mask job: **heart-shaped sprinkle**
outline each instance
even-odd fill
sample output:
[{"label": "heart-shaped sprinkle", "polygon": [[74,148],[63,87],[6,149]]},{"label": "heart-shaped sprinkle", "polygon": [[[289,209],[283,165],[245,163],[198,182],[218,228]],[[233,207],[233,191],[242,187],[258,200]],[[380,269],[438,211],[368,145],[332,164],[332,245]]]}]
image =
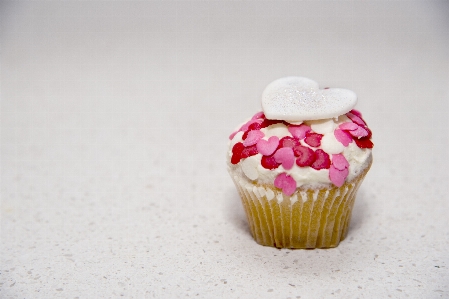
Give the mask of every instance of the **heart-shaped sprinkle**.
[{"label": "heart-shaped sprinkle", "polygon": [[274,181],[274,186],[281,189],[286,196],[291,196],[296,190],[296,181],[290,176],[285,173],[282,173],[278,175]]},{"label": "heart-shaped sprinkle", "polygon": [[349,164],[347,160],[344,156],[343,154],[336,154],[332,155],[332,164],[336,169],[340,170],[344,170],[344,169],[349,167]]},{"label": "heart-shaped sprinkle", "polygon": [[257,148],[255,144],[248,147],[246,147],[242,150],[241,154],[241,158],[245,158],[258,154]]},{"label": "heart-shaped sprinkle", "polygon": [[299,145],[294,148],[294,155],[298,157],[296,160],[296,164],[301,167],[304,167],[309,166],[315,161],[316,157],[315,153],[311,148]]},{"label": "heart-shaped sprinkle", "polygon": [[347,113],[346,116],[349,118],[355,123],[361,126],[366,126],[366,122],[360,117],[356,115],[351,113]]},{"label": "heart-shaped sprinkle", "polygon": [[337,169],[337,168],[332,165],[329,169],[329,178],[334,185],[338,187],[341,187],[344,183],[349,173],[349,170],[346,168],[342,170]]},{"label": "heart-shaped sprinkle", "polygon": [[242,152],[245,148],[243,144],[244,143],[238,142],[233,146],[232,151],[233,154],[231,158],[231,162],[232,164],[236,164],[239,163],[242,157]]},{"label": "heart-shaped sprinkle", "polygon": [[311,131],[311,129],[309,126],[302,124],[298,126],[294,125],[290,125],[288,126],[288,130],[292,135],[294,137],[300,140],[304,139],[307,133]]},{"label": "heart-shaped sprinkle", "polygon": [[350,134],[345,131],[344,131],[340,129],[336,129],[334,132],[335,138],[340,142],[346,147],[351,143],[353,139],[352,138]]},{"label": "heart-shaped sprinkle", "polygon": [[355,130],[352,130],[348,132],[354,137],[360,138],[365,137],[368,135],[368,131],[363,128],[364,127],[358,126],[359,127]]},{"label": "heart-shaped sprinkle", "polygon": [[280,120],[276,120],[264,119],[261,124],[261,128],[264,128],[278,123],[282,123],[282,121]]},{"label": "heart-shaped sprinkle", "polygon": [[351,122],[346,122],[339,125],[339,127],[340,129],[350,131],[355,130],[359,128],[359,125],[355,124],[357,123]]},{"label": "heart-shaped sprinkle", "polygon": [[246,159],[241,163],[241,167],[244,174],[251,180],[255,180],[258,178],[259,174],[258,170],[257,169],[259,163],[257,159],[251,158],[247,159]]},{"label": "heart-shaped sprinkle", "polygon": [[257,122],[255,122],[248,126],[248,130],[260,130],[261,128],[261,123]]},{"label": "heart-shaped sprinkle", "polygon": [[308,132],[306,135],[306,137],[304,140],[304,142],[313,147],[317,147],[320,146],[321,142],[321,137],[322,139],[323,135],[316,133],[312,133]]},{"label": "heart-shaped sprinkle", "polygon": [[278,167],[282,164],[275,161],[274,155],[270,155],[272,156],[262,156],[261,161],[261,165],[266,169],[270,169],[270,170],[278,168]]},{"label": "heart-shaped sprinkle", "polygon": [[324,169],[329,169],[330,165],[330,159],[328,154],[322,150],[320,149],[315,150],[316,160],[312,163],[311,167],[317,170]]},{"label": "heart-shaped sprinkle", "polygon": [[367,137],[366,135],[365,137],[367,138],[371,138],[372,136],[372,132],[366,125],[364,128],[368,133]]},{"label": "heart-shaped sprinkle", "polygon": [[349,90],[337,88],[319,89],[318,83],[312,80],[301,77],[287,77],[276,80],[268,85],[265,89],[262,96],[262,108],[267,119],[279,119],[289,121],[298,121],[324,119],[337,117],[350,111],[355,105],[357,101],[357,97],[355,93]]},{"label": "heart-shaped sprinkle", "polygon": [[249,146],[256,144],[265,134],[259,130],[252,130],[250,131],[249,131],[246,138],[243,142],[244,147]]},{"label": "heart-shaped sprinkle", "polygon": [[282,138],[281,138],[279,142],[279,148],[287,147],[291,147],[292,148],[298,145],[300,145],[299,140],[291,137],[290,136],[286,136]]},{"label": "heart-shaped sprinkle", "polygon": [[279,138],[276,136],[271,136],[268,140],[260,139],[257,144],[257,149],[259,153],[265,156],[269,156],[272,155],[277,148],[279,144]]},{"label": "heart-shaped sprinkle", "polygon": [[241,131],[247,131],[250,125],[254,123],[259,123],[260,125],[263,121],[260,119],[252,119],[248,121],[248,122],[241,126],[242,127],[238,130]]},{"label": "heart-shaped sprinkle", "polygon": [[349,112],[359,117],[360,118],[362,118],[362,116],[361,112],[355,109],[353,109]]},{"label": "heart-shaped sprinkle", "polygon": [[294,156],[293,149],[289,147],[285,147],[277,150],[274,155],[276,162],[281,163],[284,168],[284,169],[288,170],[292,168],[294,164],[295,160]]},{"label": "heart-shaped sprinkle", "polygon": [[370,139],[366,137],[358,139],[359,138],[354,138],[355,143],[356,143],[359,148],[373,148],[374,145]]},{"label": "heart-shaped sprinkle", "polygon": [[248,134],[251,130],[260,130],[261,128],[261,123],[257,122],[253,122],[255,123],[252,123],[248,126],[247,131],[245,131],[242,137],[243,141],[244,140],[247,138]]}]

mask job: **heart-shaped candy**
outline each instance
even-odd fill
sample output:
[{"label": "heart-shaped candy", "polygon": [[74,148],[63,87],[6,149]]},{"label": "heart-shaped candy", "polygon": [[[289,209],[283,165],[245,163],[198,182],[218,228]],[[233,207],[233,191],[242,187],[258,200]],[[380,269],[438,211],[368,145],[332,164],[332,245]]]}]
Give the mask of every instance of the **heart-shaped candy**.
[{"label": "heart-shaped candy", "polygon": [[268,156],[272,155],[277,148],[279,144],[279,138],[276,136],[271,136],[268,140],[260,139],[257,144],[257,148],[258,152],[264,156]]},{"label": "heart-shaped candy", "polygon": [[285,173],[280,173],[276,178],[274,182],[274,186],[283,190],[283,193],[288,196],[292,195],[295,192],[296,188],[296,181],[290,176]]},{"label": "heart-shaped candy", "polygon": [[338,141],[342,143],[346,148],[353,140],[350,134],[345,131],[340,129],[336,129],[334,132],[334,135]]},{"label": "heart-shaped candy", "polygon": [[284,168],[284,169],[288,170],[292,168],[294,164],[295,160],[293,149],[290,147],[284,147],[279,149],[278,149],[274,155],[276,162],[281,163]]},{"label": "heart-shaped candy", "polygon": [[309,126],[302,124],[298,126],[296,125],[292,125],[288,126],[288,130],[294,137],[299,139],[301,140],[305,138],[306,134],[307,133],[311,131],[311,129]]},{"label": "heart-shaped candy", "polygon": [[350,111],[355,105],[357,101],[357,97],[355,93],[346,89],[337,88],[319,89],[318,83],[312,80],[301,77],[286,77],[274,81],[267,86],[262,95],[262,106],[266,119],[275,119],[298,122],[308,120],[316,120],[337,117]]},{"label": "heart-shaped candy", "polygon": [[333,154],[332,157],[332,166],[339,170],[344,170],[344,169],[349,167],[349,164],[347,160],[344,156],[343,154]]},{"label": "heart-shaped candy", "polygon": [[349,171],[346,167],[342,170],[337,169],[334,165],[332,165],[329,170],[329,177],[331,181],[335,186],[340,187],[343,185],[349,173]]},{"label": "heart-shaped candy", "polygon": [[243,142],[244,147],[249,146],[259,143],[258,142],[262,137],[264,137],[264,133],[258,130],[250,130],[248,134],[246,139]]}]

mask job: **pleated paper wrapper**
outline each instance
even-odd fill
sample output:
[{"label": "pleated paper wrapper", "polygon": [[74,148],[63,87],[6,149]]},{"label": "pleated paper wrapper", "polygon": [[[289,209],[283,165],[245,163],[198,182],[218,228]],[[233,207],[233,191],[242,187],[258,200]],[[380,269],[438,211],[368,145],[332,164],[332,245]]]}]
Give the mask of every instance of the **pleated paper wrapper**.
[{"label": "pleated paper wrapper", "polygon": [[239,179],[236,175],[233,179],[241,198],[247,217],[252,235],[257,242],[262,245],[280,248],[327,248],[336,247],[346,236],[356,195],[357,191],[361,184],[369,168],[368,166],[359,176],[339,187],[334,186],[326,189],[299,189],[291,196],[284,195],[281,190],[274,187],[260,185]]}]

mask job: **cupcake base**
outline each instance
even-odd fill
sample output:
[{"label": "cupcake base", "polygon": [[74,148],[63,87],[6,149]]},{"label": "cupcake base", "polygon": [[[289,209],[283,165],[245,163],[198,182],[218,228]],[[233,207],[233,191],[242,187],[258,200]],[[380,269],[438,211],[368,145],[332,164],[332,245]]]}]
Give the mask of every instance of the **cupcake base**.
[{"label": "cupcake base", "polygon": [[336,247],[346,236],[356,195],[357,191],[370,167],[370,164],[366,169],[350,182],[346,182],[340,187],[335,186],[324,189],[299,189],[291,196],[285,196],[280,189],[274,187],[259,185],[233,177],[234,182],[239,192],[247,217],[252,235],[258,244],[280,248],[295,248],[299,249],[326,248]]}]

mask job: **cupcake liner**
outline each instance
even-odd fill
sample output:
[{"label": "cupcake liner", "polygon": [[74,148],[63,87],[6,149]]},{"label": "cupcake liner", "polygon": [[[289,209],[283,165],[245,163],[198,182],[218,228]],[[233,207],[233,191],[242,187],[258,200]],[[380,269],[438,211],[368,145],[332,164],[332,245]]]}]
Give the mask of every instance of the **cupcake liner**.
[{"label": "cupcake liner", "polygon": [[357,191],[369,169],[369,165],[359,176],[339,187],[334,186],[326,189],[299,189],[291,196],[284,195],[281,190],[271,186],[259,185],[233,175],[234,182],[238,190],[245,210],[252,235],[257,242],[262,245],[280,248],[325,248],[336,247],[346,236]]}]

